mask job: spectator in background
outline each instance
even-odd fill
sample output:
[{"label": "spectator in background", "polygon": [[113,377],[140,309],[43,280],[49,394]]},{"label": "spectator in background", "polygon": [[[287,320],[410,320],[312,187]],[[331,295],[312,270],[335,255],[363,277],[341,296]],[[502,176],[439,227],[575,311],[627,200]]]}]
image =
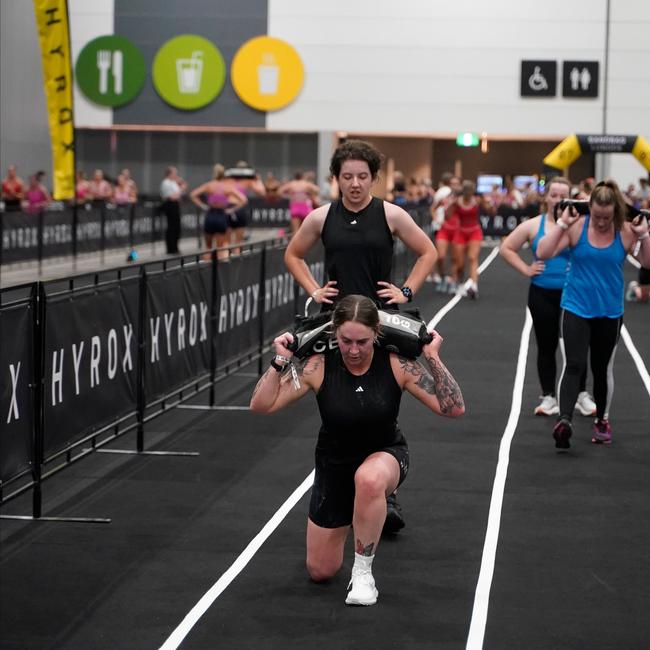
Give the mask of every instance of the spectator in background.
[{"label": "spectator in background", "polygon": [[137,200],[137,196],[135,187],[135,183],[131,180],[123,172],[118,175],[116,186],[113,191],[113,202],[119,205],[126,205],[135,203]]},{"label": "spectator in background", "polygon": [[314,202],[318,199],[319,190],[318,186],[313,183],[306,180],[302,171],[296,171],[293,180],[286,183],[281,186],[278,191],[279,195],[289,199],[289,206],[291,218],[291,230],[294,235],[297,232],[304,220],[314,207]]},{"label": "spectator in background", "polygon": [[92,198],[89,181],[85,178],[85,172],[81,170],[77,170],[76,174],[75,197],[78,204],[82,204],[91,200]]},{"label": "spectator in background", "polygon": [[90,197],[92,200],[103,201],[110,201],[112,198],[113,190],[111,185],[104,177],[103,170],[97,169],[93,173],[93,177],[90,181],[89,186]]},{"label": "spectator in background", "polygon": [[213,179],[194,189],[190,194],[191,201],[205,212],[203,225],[204,229],[204,239],[207,251],[217,248],[219,259],[227,258],[229,254],[227,247],[230,242],[230,231],[229,214],[243,207],[247,201],[246,196],[238,190],[234,180],[226,178],[224,165],[216,164],[213,169]]},{"label": "spectator in background", "polygon": [[264,183],[266,194],[267,201],[272,202],[276,202],[280,198],[278,191],[282,184],[274,175],[273,171],[268,171]]},{"label": "spectator in background", "polygon": [[408,195],[406,182],[404,174],[400,171],[395,171],[393,175],[393,186],[387,195],[387,200],[396,205],[402,206],[406,204],[408,200]]},{"label": "spectator in background", "polygon": [[165,215],[167,220],[165,237],[167,254],[173,255],[179,253],[178,245],[181,230],[180,225],[180,200],[187,187],[186,183],[178,174],[176,167],[171,166],[166,169],[165,175],[160,187],[160,194],[162,199],[161,212]]},{"label": "spectator in background", "polygon": [[647,208],[648,205],[643,206],[643,203],[650,200],[650,186],[647,178],[639,178],[639,189],[637,193],[638,198],[641,206]]},{"label": "spectator in background", "polygon": [[26,212],[30,214],[36,214],[41,213],[52,200],[50,194],[41,181],[45,172],[37,172],[29,178],[29,185],[25,193],[26,205]]},{"label": "spectator in background", "polygon": [[525,203],[523,195],[515,186],[510,176],[506,176],[504,183],[504,190],[502,204],[503,204],[510,208],[515,209],[523,208]]},{"label": "spectator in background", "polygon": [[17,169],[15,165],[10,164],[7,169],[7,174],[2,183],[1,197],[5,205],[5,210],[20,210],[22,202],[25,196],[25,191],[24,182],[17,176]]},{"label": "spectator in background", "polygon": [[131,193],[132,198],[132,202],[136,202],[138,195],[138,189],[137,185],[133,179],[132,179],[130,170],[127,168],[123,168],[120,173],[124,178],[124,183],[129,189]]},{"label": "spectator in background", "polygon": [[[262,197],[266,195],[266,190],[264,185],[257,174],[253,172],[249,178],[241,177],[236,180],[236,188],[246,197],[247,201],[244,205],[228,216],[231,230],[231,243],[235,245],[243,243],[245,237],[246,227],[250,219],[251,211],[250,200],[254,198]],[[240,169],[249,169],[249,164],[245,161],[239,161],[235,166]],[[238,247],[232,249],[232,254],[239,254],[241,249]]]}]

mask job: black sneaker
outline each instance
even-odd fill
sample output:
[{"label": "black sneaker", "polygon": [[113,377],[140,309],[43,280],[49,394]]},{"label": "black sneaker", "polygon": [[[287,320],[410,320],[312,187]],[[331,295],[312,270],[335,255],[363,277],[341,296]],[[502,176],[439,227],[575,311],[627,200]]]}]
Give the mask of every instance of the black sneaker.
[{"label": "black sneaker", "polygon": [[401,507],[397,501],[396,494],[394,493],[387,497],[387,514],[383,529],[383,533],[393,534],[405,527],[405,521],[403,517]]},{"label": "black sneaker", "polygon": [[555,447],[559,450],[563,451],[568,449],[571,447],[570,442],[570,438],[572,434],[572,425],[569,419],[564,418],[560,418],[556,423],[553,430],[553,437],[555,440]]}]

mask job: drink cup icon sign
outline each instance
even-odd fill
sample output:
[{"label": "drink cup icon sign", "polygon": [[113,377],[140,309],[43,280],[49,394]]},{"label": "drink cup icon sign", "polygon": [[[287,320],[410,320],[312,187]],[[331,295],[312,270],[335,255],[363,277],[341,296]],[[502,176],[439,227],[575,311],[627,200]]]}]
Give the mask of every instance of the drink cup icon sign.
[{"label": "drink cup icon sign", "polygon": [[203,51],[194,51],[190,58],[182,58],[176,60],[176,65],[178,89],[180,93],[187,94],[196,94],[200,91],[203,66]]},{"label": "drink cup icon sign", "polygon": [[258,88],[260,95],[273,95],[278,92],[280,68],[276,63],[273,54],[269,53],[264,53],[262,59],[262,63],[257,66],[258,80]]}]

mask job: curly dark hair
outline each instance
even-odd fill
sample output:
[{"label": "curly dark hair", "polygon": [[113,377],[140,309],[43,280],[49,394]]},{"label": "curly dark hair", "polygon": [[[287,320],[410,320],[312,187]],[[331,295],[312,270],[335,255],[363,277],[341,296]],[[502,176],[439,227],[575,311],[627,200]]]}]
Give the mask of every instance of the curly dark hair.
[{"label": "curly dark hair", "polygon": [[376,178],[380,168],[384,157],[380,152],[367,142],[359,140],[347,140],[338,146],[332,157],[330,165],[330,171],[332,175],[338,179],[341,169],[342,164],[347,160],[354,160],[365,161],[368,165],[372,178]]}]

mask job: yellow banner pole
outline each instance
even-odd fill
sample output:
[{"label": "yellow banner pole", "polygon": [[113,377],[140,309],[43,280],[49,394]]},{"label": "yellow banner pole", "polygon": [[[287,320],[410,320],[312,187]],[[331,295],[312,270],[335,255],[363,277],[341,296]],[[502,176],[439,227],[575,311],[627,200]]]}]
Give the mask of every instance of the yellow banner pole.
[{"label": "yellow banner pole", "polygon": [[53,179],[53,196],[55,200],[73,199],[75,195],[74,115],[73,108],[73,81],[71,61],[68,8],[66,0],[34,0],[34,6],[41,51],[45,96],[46,94],[49,127],[52,151]]}]

